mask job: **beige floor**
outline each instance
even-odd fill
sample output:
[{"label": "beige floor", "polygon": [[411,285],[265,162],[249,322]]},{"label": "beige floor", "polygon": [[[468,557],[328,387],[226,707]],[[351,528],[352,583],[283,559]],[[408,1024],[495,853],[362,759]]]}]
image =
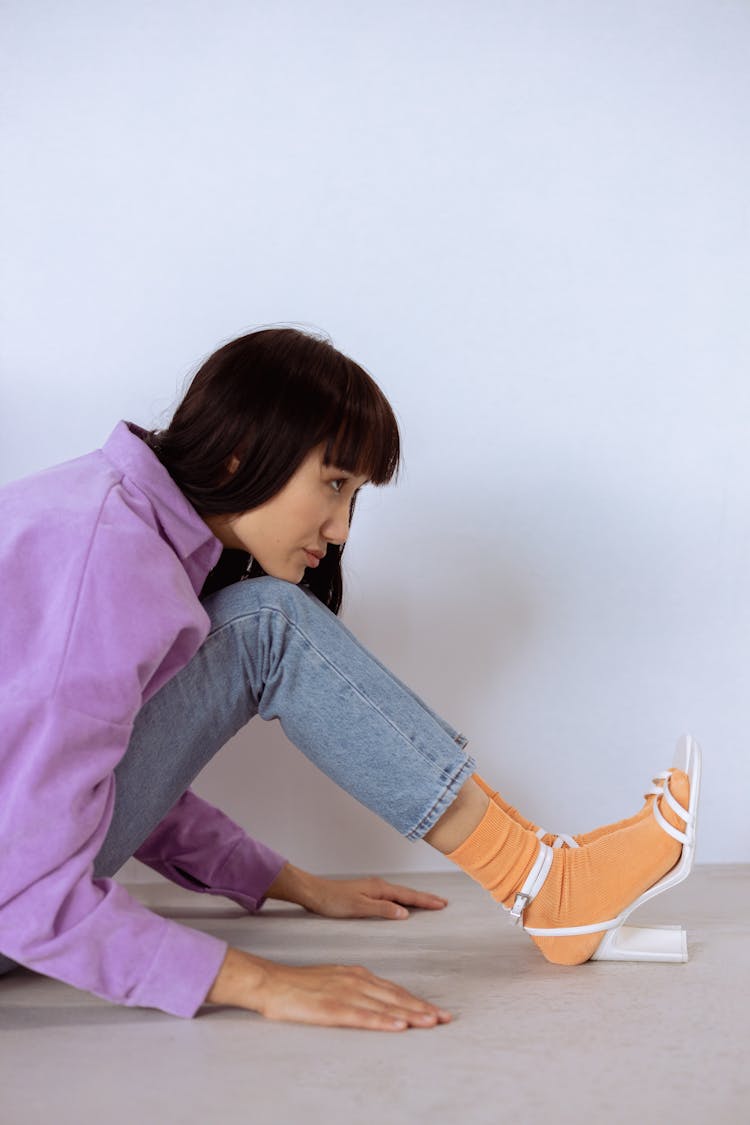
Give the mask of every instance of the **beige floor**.
[{"label": "beige floor", "polygon": [[119,1008],[22,970],[0,980],[0,1122],[4,1125],[133,1124],[326,1122],[395,1123],[559,1125],[622,1122],[719,1125],[750,1122],[750,958],[750,866],[698,867],[686,883],[642,909],[643,921],[687,923],[691,961],[684,965],[593,964],[571,969],[550,967],[482,892],[459,874],[411,877],[410,881],[451,898],[445,912],[415,914],[406,922],[330,921],[281,905],[251,919],[226,901],[200,898],[164,884],[134,889],[155,908],[266,956],[295,963],[359,962],[452,1010],[455,1022],[432,1030],[389,1034],[275,1024],[249,1013],[215,1009],[187,1022],[151,1010]]}]

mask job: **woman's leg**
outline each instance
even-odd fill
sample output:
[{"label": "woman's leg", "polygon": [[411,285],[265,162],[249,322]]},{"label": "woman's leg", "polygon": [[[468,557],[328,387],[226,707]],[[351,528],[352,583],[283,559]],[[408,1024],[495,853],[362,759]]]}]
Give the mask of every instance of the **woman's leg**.
[{"label": "woman's leg", "polygon": [[[278,718],[291,741],[330,778],[408,838],[416,841],[430,831],[459,794],[476,767],[464,750],[465,739],[437,716],[360,645],[348,629],[313,596],[282,580],[262,578],[235,584],[205,599],[211,622],[210,633],[193,660],[144,705],[136,718],[128,749],[116,769],[116,797],[112,820],[94,866],[95,876],[111,876],[131,857],[218,750],[256,714],[268,720]],[[0,975],[16,965],[0,955]]]},{"label": "woman's leg", "polygon": [[[687,776],[674,776],[674,810],[658,804],[678,836],[665,834],[655,817],[646,817],[583,848],[552,852],[490,799],[472,779],[475,764],[463,752],[463,741],[361,646],[347,629],[312,596],[285,582],[266,578],[240,583],[217,593],[205,603],[213,622],[212,632],[193,661],[148,704],[161,712],[149,719],[166,732],[167,742],[186,764],[170,802],[136,840],[130,840],[121,855],[131,854],[209,758],[256,712],[266,719],[279,718],[290,740],[334,781],[409,839],[425,838],[489,890],[507,909],[525,899],[524,921],[536,928],[534,939],[549,959],[573,964],[592,956],[603,931],[561,938],[546,935],[560,927],[585,927],[614,918],[675,864],[680,855],[688,788]],[[533,884],[533,901],[524,891]]]},{"label": "woman's leg", "polygon": [[206,599],[205,607],[211,618],[211,632],[193,660],[158,692],[138,713],[127,753],[116,768],[117,794],[112,822],[94,868],[97,875],[112,875],[137,849],[216,752],[255,715],[279,721],[292,742],[329,777],[409,839],[420,839],[434,826],[473,773],[475,762],[462,750],[466,740],[432,712],[360,644],[341,622],[311,595],[289,583],[268,577],[231,585]]},{"label": "woman's leg", "polygon": [[[212,622],[211,632],[193,660],[141,709],[127,753],[117,769],[118,794],[111,826],[95,866],[96,874],[112,874],[139,846],[217,750],[256,713],[267,719],[279,718],[290,740],[334,781],[411,840],[425,837],[491,891],[494,897],[508,907],[538,865],[540,841],[505,814],[471,779],[476,764],[463,751],[463,739],[431,714],[427,708],[361,646],[346,628],[312,596],[285,582],[267,578],[236,584],[206,599]],[[588,914],[592,894],[616,858],[618,870],[628,863],[627,847],[592,865],[584,855],[589,849],[574,850],[581,884],[586,883],[585,901],[573,905]],[[561,916],[550,896],[537,896],[535,926],[571,924],[570,916]],[[582,943],[565,939],[537,940],[550,960],[566,959],[573,943],[577,961]],[[669,853],[657,857],[635,876],[647,886],[676,861]],[[558,895],[571,899],[569,881],[558,852],[552,872]],[[650,854],[655,849],[650,837],[639,845]],[[600,934],[583,957],[591,956]]]},{"label": "woman's leg", "polygon": [[[266,578],[238,584],[214,595],[205,602],[212,619],[212,632],[193,661],[144,708],[147,742],[159,761],[152,772],[131,749],[118,767],[118,787],[135,792],[128,770],[140,771],[147,783],[134,808],[121,801],[103,851],[113,842],[106,863],[120,862],[133,852],[212,755],[256,713],[267,719],[279,718],[290,740],[333,780],[409,839],[427,838],[510,909],[539,866],[542,845],[536,837],[504,813],[473,781],[474,763],[464,754],[460,739],[360,645],[346,628],[313,597],[285,582]],[[538,930],[584,925],[613,917],[669,870],[680,856],[680,841],[665,835],[652,816],[579,849],[555,853],[543,887],[523,917]],[[589,958],[601,939],[601,931],[579,937],[534,937],[547,958],[572,963]],[[170,759],[179,761],[180,769],[170,766],[172,790],[153,779]],[[676,796],[684,805],[687,779],[682,775]],[[149,791],[157,793],[163,808],[149,803]],[[668,809],[674,827],[681,830],[682,820]],[[96,863],[105,874],[104,855]]]}]

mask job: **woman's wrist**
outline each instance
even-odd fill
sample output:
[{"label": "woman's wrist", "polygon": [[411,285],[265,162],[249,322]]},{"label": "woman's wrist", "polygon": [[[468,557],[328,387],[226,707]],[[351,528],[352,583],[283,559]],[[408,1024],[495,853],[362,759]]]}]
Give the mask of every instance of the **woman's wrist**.
[{"label": "woman's wrist", "polygon": [[205,999],[205,1003],[233,1006],[256,1011],[262,1011],[262,990],[267,981],[266,967],[271,964],[263,959],[230,946],[227,950],[224,960],[217,976]]},{"label": "woman's wrist", "polygon": [[302,906],[306,909],[310,909],[316,900],[315,891],[320,878],[287,862],[266,892],[265,897],[294,903]]}]

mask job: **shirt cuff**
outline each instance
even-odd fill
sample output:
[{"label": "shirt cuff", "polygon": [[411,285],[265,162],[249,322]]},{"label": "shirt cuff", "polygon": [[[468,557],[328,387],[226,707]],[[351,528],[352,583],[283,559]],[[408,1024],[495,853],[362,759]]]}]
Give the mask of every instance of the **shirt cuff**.
[{"label": "shirt cuff", "polygon": [[192,1017],[202,1005],[218,974],[227,952],[228,943],[212,936],[165,919],[165,929],[163,939],[146,975],[125,1002],[127,1006],[155,1007],[173,1015],[186,1018]]},{"label": "shirt cuff", "polygon": [[257,912],[265,903],[268,890],[289,860],[266,845],[248,837],[239,841],[231,851],[217,873],[210,889],[210,893],[222,895],[237,903],[250,912]]}]

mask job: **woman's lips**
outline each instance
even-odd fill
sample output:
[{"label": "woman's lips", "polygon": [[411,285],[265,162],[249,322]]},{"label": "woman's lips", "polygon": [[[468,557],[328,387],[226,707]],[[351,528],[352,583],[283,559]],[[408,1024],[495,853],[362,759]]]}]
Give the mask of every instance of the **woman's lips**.
[{"label": "woman's lips", "polygon": [[312,552],[304,548],[304,552],[307,558],[308,566],[314,568],[318,566],[323,556]]}]

